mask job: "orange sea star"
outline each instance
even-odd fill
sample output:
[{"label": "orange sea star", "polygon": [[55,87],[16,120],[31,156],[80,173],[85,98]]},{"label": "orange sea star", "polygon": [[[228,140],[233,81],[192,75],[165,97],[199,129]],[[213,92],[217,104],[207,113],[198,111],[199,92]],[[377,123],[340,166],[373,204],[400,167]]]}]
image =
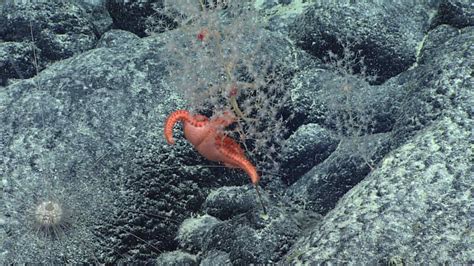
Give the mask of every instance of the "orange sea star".
[{"label": "orange sea star", "polygon": [[235,117],[229,112],[225,112],[220,116],[210,119],[203,115],[191,115],[187,110],[178,110],[169,115],[165,123],[164,133],[166,139],[169,144],[174,144],[173,133],[173,128],[176,123],[180,121],[184,123],[184,136],[196,149],[200,154],[209,160],[217,162],[222,162],[226,167],[239,168],[245,171],[250,178],[253,184],[257,187],[260,178],[255,167],[246,157],[240,145],[231,138],[224,134],[224,128],[235,122]]}]

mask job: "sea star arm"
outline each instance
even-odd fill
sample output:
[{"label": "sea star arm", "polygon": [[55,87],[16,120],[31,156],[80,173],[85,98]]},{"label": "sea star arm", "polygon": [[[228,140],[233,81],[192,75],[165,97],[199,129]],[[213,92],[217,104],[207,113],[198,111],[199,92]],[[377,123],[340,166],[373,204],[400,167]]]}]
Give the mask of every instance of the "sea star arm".
[{"label": "sea star arm", "polygon": [[244,170],[250,178],[255,188],[261,205],[264,213],[266,214],[267,212],[260,193],[259,190],[258,185],[260,178],[254,165],[246,158],[244,153],[240,146],[232,139],[228,137],[224,136],[223,138],[218,136],[216,139],[216,145],[217,149],[222,156],[224,164],[237,167]]},{"label": "sea star arm", "polygon": [[[196,145],[201,141],[203,133],[204,135],[207,123],[208,125],[208,118],[202,115],[196,115],[192,116],[188,111],[184,110],[177,110],[168,116],[164,128],[164,132],[165,138],[169,144],[175,144],[173,137],[173,129],[175,124],[181,121],[183,122],[185,129],[185,133],[188,133],[187,139],[194,145]],[[196,137],[193,135],[197,135]]]},{"label": "sea star arm", "polygon": [[164,132],[165,138],[169,144],[175,144],[175,142],[173,138],[173,128],[176,123],[180,121],[184,121],[184,124],[192,119],[188,111],[184,110],[177,110],[168,116],[167,120],[166,120],[164,128]]},{"label": "sea star arm", "polygon": [[218,136],[216,139],[216,146],[218,150],[222,155],[222,160],[225,164],[240,168],[245,171],[250,178],[253,184],[257,185],[260,179],[260,178],[255,167],[245,156],[239,145],[235,141],[230,138],[226,137],[222,141]]}]

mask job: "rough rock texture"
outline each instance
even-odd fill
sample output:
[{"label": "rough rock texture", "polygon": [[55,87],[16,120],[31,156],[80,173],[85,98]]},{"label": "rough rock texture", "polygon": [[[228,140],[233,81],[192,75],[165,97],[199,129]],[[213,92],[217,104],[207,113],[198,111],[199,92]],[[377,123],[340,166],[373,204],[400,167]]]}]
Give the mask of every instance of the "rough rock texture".
[{"label": "rough rock texture", "polygon": [[[127,261],[138,261],[138,256],[130,255],[133,249],[144,250],[139,257],[143,259],[154,257],[163,249],[171,249],[173,245],[173,230],[186,215],[184,190],[197,189],[190,186],[179,187],[188,182],[163,174],[153,173],[154,183],[145,184],[154,192],[132,191],[136,181],[140,186],[152,172],[144,166],[138,171],[140,162],[135,162],[135,150],[141,147],[136,139],[147,139],[148,154],[163,153],[162,139],[153,137],[158,131],[165,116],[180,101],[171,92],[161,87],[159,77],[165,67],[159,38],[145,42],[130,41],[118,46],[103,47],[54,64],[34,78],[15,83],[1,90],[2,105],[9,111],[1,111],[2,154],[4,171],[3,175],[6,192],[3,199],[6,203],[2,212],[10,216],[5,225],[10,240],[2,243],[2,262],[71,263],[103,261],[110,262],[120,259]],[[17,223],[28,218],[37,201],[44,197],[72,203],[77,215],[73,215],[68,229],[60,241],[45,240],[36,234],[30,223]],[[168,194],[173,200],[162,203],[144,200],[174,189],[175,195]],[[165,159],[156,165],[162,171],[170,171]],[[158,244],[146,239],[151,235],[164,239]],[[200,193],[188,193],[196,196]],[[160,222],[152,223],[156,218]],[[88,232],[87,238],[82,232]]]},{"label": "rough rock texture", "polygon": [[[0,86],[3,86],[7,85],[8,79],[29,78],[36,74],[36,70],[34,66],[35,65],[30,62],[34,62],[34,56],[33,47],[27,43],[13,42],[0,42]],[[37,55],[37,60],[39,57]]]},{"label": "rough rock texture", "polygon": [[[394,127],[392,141],[403,141],[402,145],[388,154],[366,178],[346,194],[324,218],[322,222],[311,230],[311,234],[299,240],[288,257],[290,261],[369,264],[399,261],[410,264],[421,261],[430,262],[472,263],[474,258],[472,233],[473,201],[473,140],[472,136],[474,95],[472,69],[474,54],[474,28],[466,28],[454,37],[449,38],[436,48],[436,53],[417,67],[391,80],[387,86],[397,84],[402,89],[410,91],[410,96],[399,106],[404,114]],[[316,175],[307,180],[318,180]]]},{"label": "rough rock texture", "polygon": [[343,4],[339,3],[319,5],[316,4],[307,9],[303,15],[299,16],[289,30],[291,38],[295,40],[296,44],[316,57],[323,59],[329,50],[341,56],[344,44],[351,43],[353,51],[359,51],[361,56],[365,57],[368,72],[372,75],[377,75],[376,83],[380,83],[408,69],[415,61],[417,43],[423,39],[423,34],[428,30],[428,10],[420,5],[393,4],[388,5],[384,3],[379,4],[359,2],[355,4]]},{"label": "rough rock texture", "polygon": [[287,258],[292,261],[345,263],[349,262],[359,264],[387,263],[397,259],[407,264],[423,261],[431,262],[471,263],[474,257],[472,232],[473,198],[472,176],[473,170],[472,132],[473,120],[467,117],[466,110],[460,110],[440,119],[421,132],[412,140],[391,153],[382,161],[380,167],[344,196],[335,208],[326,215],[321,223],[311,230],[311,234],[299,240]]},{"label": "rough rock texture", "polygon": [[[81,5],[72,1],[32,1],[32,3],[13,3],[0,6],[0,86],[6,86],[8,79],[29,78],[35,75],[37,71],[40,71],[53,62],[71,57],[94,48],[97,41],[102,33],[106,31],[112,22],[104,9],[99,6]],[[26,48],[12,50],[7,48],[11,46],[25,47]],[[38,66],[36,70],[35,61]]]},{"label": "rough rock texture", "polygon": [[[165,19],[165,17],[160,16],[153,8],[154,4],[158,7],[163,7],[163,0],[142,0],[124,1],[106,0],[106,7],[109,13],[113,20],[114,24],[114,28],[129,31],[141,37],[147,36],[146,32],[149,26],[147,23],[147,21],[150,17],[155,16]],[[170,25],[172,20],[168,19]]]},{"label": "rough rock texture", "polygon": [[461,28],[469,26],[474,26],[474,8],[470,1],[460,0],[442,0],[439,5],[437,14],[433,21],[433,27],[440,26],[438,25],[446,24],[457,28]]},{"label": "rough rock texture", "polygon": [[335,136],[332,135],[331,132],[316,124],[307,124],[298,128],[296,132],[289,137],[282,150],[282,180],[289,184],[291,184],[314,166],[324,161],[336,148],[338,141]]},{"label": "rough rock texture", "polygon": [[93,48],[98,38],[96,29],[92,21],[83,8],[71,2],[53,1],[49,3],[5,5],[1,10],[0,19],[0,39],[7,41],[31,41],[33,33],[36,45],[41,51],[44,56],[51,60],[60,60]]}]

